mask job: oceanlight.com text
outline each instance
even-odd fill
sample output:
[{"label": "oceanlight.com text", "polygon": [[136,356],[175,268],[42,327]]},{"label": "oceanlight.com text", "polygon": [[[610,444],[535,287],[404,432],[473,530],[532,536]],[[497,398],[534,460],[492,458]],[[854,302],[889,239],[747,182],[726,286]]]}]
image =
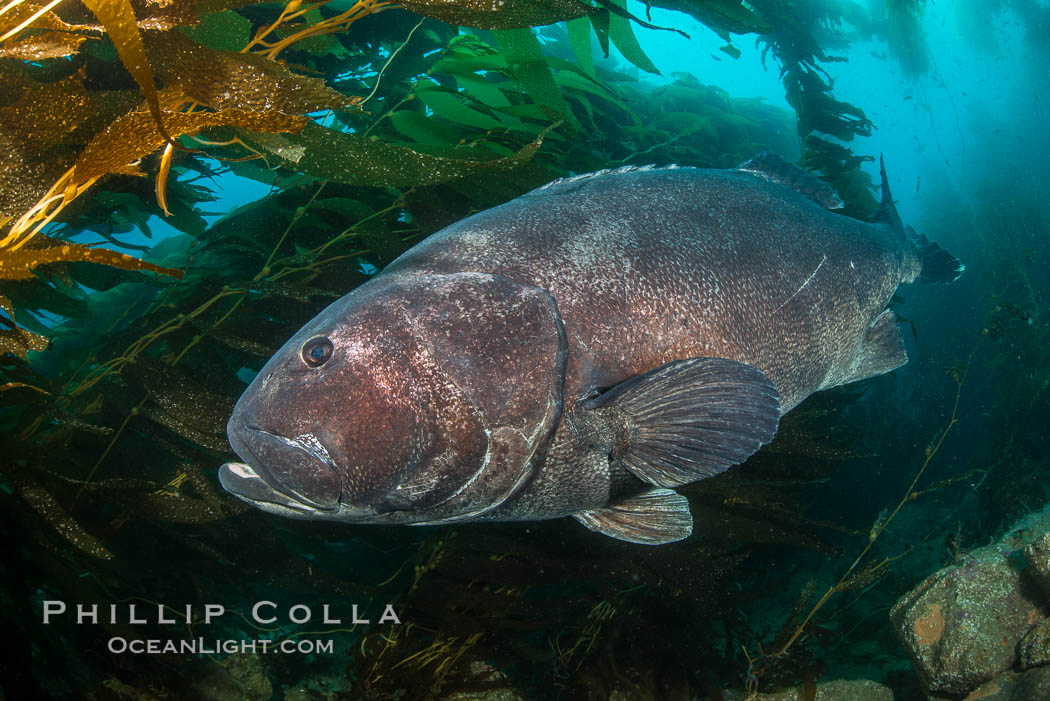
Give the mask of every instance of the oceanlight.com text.
[{"label": "oceanlight.com text", "polygon": [[245,653],[308,654],[332,654],[334,650],[334,641],[330,639],[294,639],[276,640],[264,639],[242,640],[228,640],[199,638],[191,639],[129,639],[117,636],[110,639],[107,645],[109,652],[116,654],[221,654]]}]

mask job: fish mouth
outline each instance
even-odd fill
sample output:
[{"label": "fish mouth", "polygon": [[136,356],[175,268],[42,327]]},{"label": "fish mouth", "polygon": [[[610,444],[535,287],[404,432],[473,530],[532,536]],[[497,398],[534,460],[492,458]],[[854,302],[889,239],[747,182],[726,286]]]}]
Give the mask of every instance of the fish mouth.
[{"label": "fish mouth", "polygon": [[313,433],[290,438],[255,426],[245,425],[231,419],[228,428],[228,435],[233,449],[245,462],[228,462],[220,468],[218,476],[223,488],[244,501],[265,511],[292,517],[307,518],[318,512],[328,513],[337,511],[340,507],[341,481],[335,465],[321,441]]},{"label": "fish mouth", "polygon": [[245,502],[263,511],[292,518],[307,518],[321,509],[313,505],[304,502],[293,496],[276,489],[257,473],[249,464],[231,462],[221,465],[218,475],[219,481],[224,489]]}]

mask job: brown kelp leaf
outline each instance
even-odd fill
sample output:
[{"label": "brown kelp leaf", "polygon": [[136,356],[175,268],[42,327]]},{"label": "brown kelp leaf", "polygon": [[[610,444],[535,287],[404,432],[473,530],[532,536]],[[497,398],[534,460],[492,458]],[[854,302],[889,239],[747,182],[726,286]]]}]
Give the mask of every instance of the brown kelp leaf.
[{"label": "brown kelp leaf", "polygon": [[419,153],[407,147],[370,139],[359,134],[348,134],[309,123],[298,136],[254,134],[246,137],[251,142],[275,155],[292,169],[334,182],[377,187],[400,187],[437,184],[482,171],[497,171],[515,167],[534,156],[551,127],[546,128],[536,139],[511,156],[484,160],[476,160],[442,157]]},{"label": "brown kelp leaf", "polygon": [[220,433],[203,430],[193,422],[186,420],[191,414],[183,413],[174,413],[158,409],[154,407],[144,407],[140,410],[142,415],[160,425],[193,444],[218,452],[228,451],[228,444],[224,436]]},{"label": "brown kelp leaf", "polygon": [[134,498],[126,500],[121,504],[137,513],[140,517],[153,521],[162,521],[186,524],[201,524],[213,522],[228,517],[221,511],[217,511],[203,500],[181,496],[173,496],[162,494],[151,493],[130,495]]},{"label": "brown kelp leaf", "polygon": [[[165,143],[165,139],[157,132],[149,115],[137,112],[121,117],[93,140],[80,155],[75,164],[74,184],[85,183],[93,178],[112,172],[125,172],[128,165],[157,150]],[[207,127],[224,126],[236,126],[260,132],[299,132],[307,122],[307,118],[275,112],[253,113],[238,109],[228,109],[215,112],[165,113],[164,120],[170,134],[174,137],[187,134],[192,135]]]},{"label": "brown kelp leaf", "polygon": [[26,245],[15,250],[8,248],[0,249],[0,280],[33,279],[33,270],[44,266],[73,261],[88,261],[129,270],[142,270],[155,272],[181,279],[184,273],[180,270],[162,267],[128,255],[104,248],[91,248],[78,244],[61,241],[44,236],[36,236]]},{"label": "brown kelp leaf", "polygon": [[[26,359],[26,355],[29,350],[41,351],[45,349],[49,342],[47,338],[39,334],[17,327],[14,321],[14,310],[12,302],[7,296],[0,294],[0,307],[10,318],[9,324],[14,328],[0,330],[0,355],[10,353]],[[0,387],[0,391],[21,387],[26,387],[48,394],[45,390],[30,384],[19,382],[8,382]]]},{"label": "brown kelp leaf", "polygon": [[13,324],[14,308],[12,302],[6,295],[0,294],[0,309],[6,312],[8,316],[12,319]]},{"label": "brown kelp leaf", "polygon": [[508,29],[547,25],[584,16],[595,11],[595,7],[579,0],[505,0],[501,2],[492,0],[402,0],[401,5],[417,14],[443,21],[449,24],[486,29]]},{"label": "brown kelp leaf", "polygon": [[143,355],[123,371],[123,375],[128,382],[143,387],[149,394],[150,402],[141,408],[142,414],[192,443],[220,452],[229,451],[229,446],[225,434],[226,423],[233,408],[234,398],[218,394],[197,381],[194,374]]},{"label": "brown kelp leaf", "polygon": [[58,17],[53,11],[49,10],[33,18],[41,10],[45,8],[48,3],[41,0],[28,0],[12,7],[8,6],[0,17],[0,37],[5,36],[28,21],[23,29],[13,34],[8,40],[24,32],[32,30],[56,30],[65,32],[88,31],[96,33],[101,31],[101,27],[84,26],[69,24]]},{"label": "brown kelp leaf", "polygon": [[34,205],[75,161],[78,153],[94,136],[120,115],[127,113],[139,100],[137,91],[86,91],[83,84],[84,74],[82,70],[66,78],[48,83],[35,83],[21,70],[6,66],[0,73],[0,151],[4,156],[0,161],[0,218],[20,215]]},{"label": "brown kelp leaf", "polygon": [[47,490],[25,475],[15,471],[11,471],[5,474],[13,484],[22,500],[47,520],[59,534],[82,551],[96,558],[108,560],[114,556],[93,536],[85,531],[68,513]]},{"label": "brown kelp leaf", "polygon": [[261,55],[210,49],[177,32],[161,34],[151,32],[146,34],[148,53],[156,74],[168,87],[176,87],[193,100],[217,110],[240,109],[252,112],[278,111],[288,114],[303,114],[325,109],[350,107],[360,99],[345,96],[325,85],[323,80],[296,75],[276,61]]},{"label": "brown kelp leaf", "polygon": [[[159,30],[163,31],[178,27],[196,24],[204,12],[200,7],[201,3],[195,0],[167,0],[160,2],[152,0],[131,0],[138,22],[138,27],[142,30]],[[229,3],[233,5],[248,4],[247,3]]]},{"label": "brown kelp leaf", "polygon": [[[165,127],[162,118],[157,91],[135,15],[129,0],[83,0],[84,4],[93,12],[102,24],[113,43],[122,62],[134,78],[142,91],[150,111],[161,134],[165,135]],[[171,140],[166,135],[163,141]]]},{"label": "brown kelp leaf", "polygon": [[207,15],[246,6],[261,4],[272,0],[133,0],[132,5],[137,21],[137,25],[140,30],[150,30],[165,31],[178,27],[186,27],[196,25]]},{"label": "brown kelp leaf", "polygon": [[195,463],[182,463],[179,468],[187,475],[187,480],[200,497],[212,511],[222,515],[224,498],[216,489],[214,483],[206,477],[200,466]]},{"label": "brown kelp leaf", "polygon": [[35,61],[52,58],[56,58],[73,55],[78,51],[80,46],[88,38],[85,36],[56,32],[45,32],[24,37],[14,42],[9,42],[0,47],[0,59],[8,58],[26,61]]},{"label": "brown kelp leaf", "polygon": [[[210,338],[230,348],[262,358],[269,358],[277,348],[273,345],[268,345],[234,334],[225,332],[220,328],[206,327],[202,324],[198,324],[195,319],[187,318],[187,322],[206,332]],[[260,280],[258,284],[262,285],[266,282]]]},{"label": "brown kelp leaf", "polygon": [[772,27],[744,5],[743,0],[649,0],[651,5],[688,14],[717,33],[723,40],[730,41],[730,34],[741,34],[752,33],[763,34],[772,31]]}]

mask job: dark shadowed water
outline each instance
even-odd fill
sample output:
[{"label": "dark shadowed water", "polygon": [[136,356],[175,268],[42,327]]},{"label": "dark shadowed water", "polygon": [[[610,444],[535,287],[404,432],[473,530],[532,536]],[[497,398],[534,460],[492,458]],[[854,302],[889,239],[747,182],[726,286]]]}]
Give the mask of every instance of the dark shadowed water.
[{"label": "dark shadowed water", "polygon": [[[557,0],[550,2],[405,2],[407,8],[334,0],[298,16],[277,2],[127,3],[142,31],[117,30],[107,12],[69,0],[20,28],[40,4],[26,0],[0,15],[0,136],[0,432],[0,607],[7,652],[0,659],[0,698],[124,699],[877,699],[962,698],[985,683],[1003,687],[996,699],[1050,699],[1050,681],[1025,670],[1048,670],[1050,592],[1038,589],[1039,550],[1021,551],[1049,531],[1050,301],[1050,168],[1050,8],[1044,0],[692,1]],[[845,203],[840,215],[870,220],[878,208],[880,155],[902,220],[964,262],[966,273],[951,285],[902,284],[891,301],[910,362],[888,374],[817,393],[783,418],[776,438],[741,466],[681,488],[694,516],[693,535],[679,542],[649,547],[600,536],[568,518],[539,522],[380,527],[290,520],[251,508],[221,488],[217,469],[235,457],[225,433],[234,403],[271,355],[315,314],[436,230],[560,177],[633,164],[732,168],[762,151],[774,151],[832,186]],[[996,636],[1008,604],[970,605],[965,585],[915,618],[890,617],[896,603],[939,569],[985,561],[972,552],[1006,537],[1001,567],[976,576],[1031,604],[1024,622],[983,658],[952,634],[965,618],[972,641]],[[166,149],[140,89],[148,85],[176,147]],[[326,408],[335,415],[359,408],[348,396]]]}]

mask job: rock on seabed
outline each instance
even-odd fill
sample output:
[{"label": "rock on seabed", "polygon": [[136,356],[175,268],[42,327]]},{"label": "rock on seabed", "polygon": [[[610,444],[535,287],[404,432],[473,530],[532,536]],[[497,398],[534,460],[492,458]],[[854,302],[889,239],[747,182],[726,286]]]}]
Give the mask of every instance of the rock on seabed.
[{"label": "rock on seabed", "polygon": [[[1040,652],[1050,604],[1050,594],[1040,581],[1040,570],[1030,563],[1050,563],[1050,508],[1026,518],[996,543],[970,552],[958,563],[939,570],[898,601],[891,611],[890,617],[899,637],[908,651],[921,682],[929,694],[967,695],[981,688],[1006,687],[996,678],[1019,666],[1021,655],[1027,667],[1050,662]],[[1000,698],[979,695],[975,698]],[[1027,649],[1019,643],[1027,641]]]},{"label": "rock on seabed", "polygon": [[[894,695],[891,689],[876,682],[864,679],[854,680],[834,680],[817,683],[814,690],[807,691],[802,688],[793,688],[776,691],[762,691],[757,698],[763,701],[894,701]],[[749,697],[745,691],[726,691],[723,697],[725,701],[746,701]]]}]

